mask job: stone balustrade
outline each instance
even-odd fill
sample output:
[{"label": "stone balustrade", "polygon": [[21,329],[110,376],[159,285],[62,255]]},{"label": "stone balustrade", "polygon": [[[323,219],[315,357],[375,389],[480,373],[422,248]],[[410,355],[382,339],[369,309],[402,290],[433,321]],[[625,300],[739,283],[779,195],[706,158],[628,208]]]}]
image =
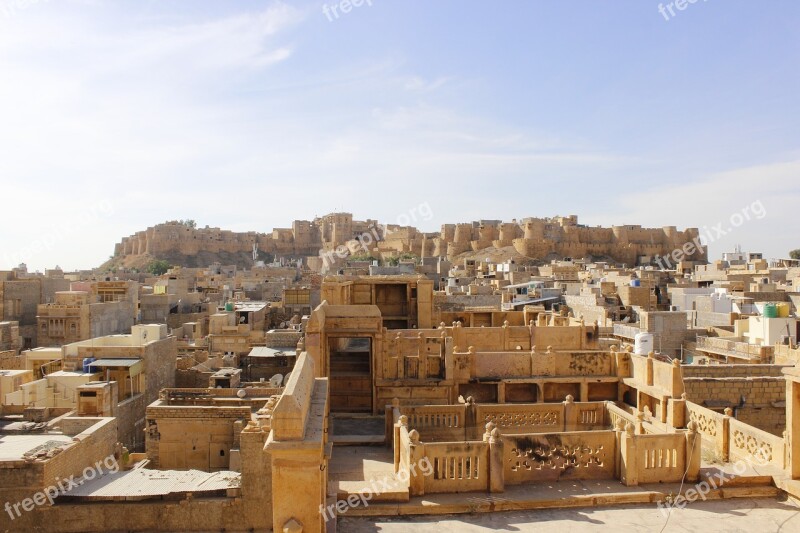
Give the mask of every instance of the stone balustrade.
[{"label": "stone balustrade", "polygon": [[457,441],[476,440],[480,438],[487,423],[491,423],[504,434],[545,433],[571,431],[587,431],[611,428],[611,423],[608,413],[609,406],[614,406],[611,402],[577,402],[569,395],[563,403],[514,404],[477,404],[468,399],[466,404],[433,406],[400,406],[399,402],[386,408],[386,419],[387,435],[392,435],[392,428],[399,420],[401,416],[405,416],[409,427],[417,431],[424,441]]},{"label": "stone balustrade", "polygon": [[508,485],[565,480],[605,480],[618,479],[629,487],[641,483],[695,481],[699,479],[702,437],[692,422],[687,430],[656,434],[637,433],[635,426],[620,419],[614,430],[577,431],[504,435],[492,421],[486,424],[482,439],[447,442],[424,442],[416,429],[409,429],[407,417],[401,414],[395,426],[395,472],[409,479],[409,495],[416,496],[432,493],[485,492],[503,492]]},{"label": "stone balustrade", "polygon": [[731,409],[727,408],[724,413],[719,413],[688,401],[686,401],[686,419],[696,423],[697,431],[704,437],[703,441],[707,448],[717,455],[717,459],[724,461],[744,460],[752,462],[756,465],[771,465],[784,470],[788,464],[788,448],[785,437],[780,437],[754,427],[733,418]]}]

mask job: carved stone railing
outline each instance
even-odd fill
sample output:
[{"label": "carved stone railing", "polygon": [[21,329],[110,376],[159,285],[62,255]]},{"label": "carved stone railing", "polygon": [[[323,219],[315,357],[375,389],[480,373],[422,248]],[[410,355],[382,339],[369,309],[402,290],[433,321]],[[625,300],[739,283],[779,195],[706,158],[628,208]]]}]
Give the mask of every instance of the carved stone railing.
[{"label": "carved stone railing", "polygon": [[731,460],[736,459],[750,461],[755,465],[770,465],[782,469],[786,468],[786,447],[785,438],[776,436],[767,432],[744,423],[731,417],[728,421],[729,425],[729,438],[728,447]]},{"label": "carved stone railing", "polygon": [[588,479],[611,479],[615,478],[616,462],[616,435],[614,430],[601,431],[503,436],[505,452],[504,457],[504,476],[506,484],[513,485],[546,481]]},{"label": "carved stone railing", "polygon": [[688,430],[680,430],[674,433],[648,434],[637,434],[633,425],[629,424],[625,425],[620,421],[617,426],[620,463],[618,472],[620,480],[628,486],[637,485],[641,483],[697,481],[700,476],[702,445],[702,437],[697,431],[695,422],[690,422]]},{"label": "carved stone railing", "polygon": [[609,402],[607,405],[607,410],[608,422],[611,427],[616,427],[621,419],[623,422],[623,426],[628,423],[635,425],[637,420],[636,415],[614,404]]},{"label": "carved stone railing", "polygon": [[684,434],[675,434],[671,435],[639,435],[636,443],[638,458],[638,483],[679,482],[683,478],[683,474],[686,469],[686,438]]},{"label": "carved stone railing", "polygon": [[445,406],[405,406],[400,409],[394,409],[397,413],[395,417],[402,415],[407,417],[409,427],[418,431],[422,439],[428,441],[459,440],[466,440],[466,408],[464,404]]},{"label": "carved stone railing", "polygon": [[697,430],[703,437],[703,443],[710,449],[716,452],[721,460],[728,460],[729,455],[728,448],[728,435],[727,437],[729,415],[721,414],[691,402],[686,401],[686,420],[695,422],[697,425]]},{"label": "carved stone railing", "polygon": [[434,471],[429,475],[424,476],[424,490],[425,494],[434,493],[452,493],[489,490],[489,460],[490,446],[488,442],[473,441],[467,442],[428,443],[424,444],[424,455],[432,466]]},{"label": "carved stone railing", "polygon": [[608,402],[574,402],[572,396],[567,396],[566,401],[559,403],[512,404],[475,404],[469,398],[466,404],[451,405],[399,406],[399,402],[386,407],[386,435],[392,435],[392,426],[398,422],[400,416],[406,416],[410,428],[418,431],[421,439],[426,442],[476,440],[480,438],[487,423],[492,423],[503,434],[551,433],[569,431],[586,431],[611,428],[611,422],[608,417]]},{"label": "carved stone railing", "polygon": [[402,415],[395,425],[395,471],[400,479],[409,479],[409,495],[418,497],[427,493],[488,492],[502,492],[506,484],[511,485],[562,480],[602,480],[619,479],[628,486],[644,483],[694,481],[699,479],[702,437],[696,430],[696,423],[692,422],[687,430],[658,434],[639,434],[633,425],[620,418],[616,428],[611,430],[504,435],[491,422],[486,425],[483,439],[458,442],[421,442],[417,431],[408,429],[408,419]]},{"label": "carved stone railing", "polygon": [[563,431],[565,423],[564,416],[564,404],[508,404],[488,405],[480,404],[476,406],[476,422],[479,427],[488,423],[493,423],[502,434],[542,433]]},{"label": "carved stone railing", "polygon": [[788,450],[785,437],[777,436],[739,421],[732,416],[733,412],[730,408],[726,408],[724,414],[719,413],[690,402],[686,402],[686,420],[696,423],[697,431],[704,436],[703,443],[717,454],[719,460],[724,461],[744,460],[751,462],[755,465],[771,465],[781,469],[786,467]]}]

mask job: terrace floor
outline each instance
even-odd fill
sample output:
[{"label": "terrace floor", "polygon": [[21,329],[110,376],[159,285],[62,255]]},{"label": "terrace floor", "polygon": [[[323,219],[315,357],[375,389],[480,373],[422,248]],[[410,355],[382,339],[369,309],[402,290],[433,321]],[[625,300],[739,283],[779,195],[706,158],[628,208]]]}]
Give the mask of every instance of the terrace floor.
[{"label": "terrace floor", "polygon": [[800,531],[800,508],[791,502],[771,499],[744,499],[697,502],[673,511],[668,519],[655,504],[619,505],[599,508],[555,509],[544,509],[462,515],[428,516],[363,517],[359,518],[338,517],[338,530],[350,533],[438,533],[442,532],[479,533],[494,531],[527,533],[540,532],[628,531],[645,533],[656,532],[688,532],[701,531],[705,533],[787,533]]},{"label": "terrace floor", "polygon": [[[336,447],[329,468],[329,495],[343,501],[350,495],[369,492],[373,495],[365,507],[361,501],[340,514],[340,518],[367,517],[386,517],[489,513],[510,511],[597,507],[607,508],[617,505],[630,504],[649,506],[655,520],[660,515],[658,504],[698,487],[703,480],[708,483],[704,502],[695,502],[691,505],[700,505],[715,500],[763,498],[765,502],[774,501],[781,492],[775,485],[772,473],[761,469],[735,472],[730,464],[720,465],[703,464],[699,483],[656,483],[627,487],[617,480],[567,480],[512,486],[506,486],[505,492],[492,494],[484,492],[434,494],[409,498],[407,485],[397,480],[393,472],[393,457],[391,449],[379,447]],[[362,531],[394,531],[390,528],[384,529],[384,522],[367,521],[362,524],[372,524],[375,528]],[[800,520],[795,529],[784,531],[800,531]],[[419,524],[430,523],[420,519]],[[381,487],[377,494],[374,487]],[[387,524],[393,523],[389,517]]]},{"label": "terrace floor", "polygon": [[408,492],[407,483],[399,482],[394,473],[394,463],[393,452],[390,448],[370,446],[338,446],[333,448],[333,454],[328,466],[329,472],[328,494],[339,499],[346,499],[348,495],[370,492],[375,502],[391,502],[408,501]]}]

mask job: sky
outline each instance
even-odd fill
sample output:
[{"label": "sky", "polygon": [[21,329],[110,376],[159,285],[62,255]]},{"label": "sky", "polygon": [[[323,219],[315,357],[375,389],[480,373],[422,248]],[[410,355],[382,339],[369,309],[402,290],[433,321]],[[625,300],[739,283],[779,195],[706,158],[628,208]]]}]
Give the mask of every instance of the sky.
[{"label": "sky", "polygon": [[119,0],[0,0],[0,270],[25,262],[30,270],[92,268],[107,260],[120,238],[168,220],[193,219],[201,226],[264,232],[339,210],[388,223],[408,221],[423,231],[438,231],[443,223],[576,214],[582,224],[697,227],[706,235],[712,259],[738,244],[773,259],[800,247],[800,68],[800,1],[699,0],[682,6],[648,0],[518,0],[514,1],[428,0],[297,1]]}]

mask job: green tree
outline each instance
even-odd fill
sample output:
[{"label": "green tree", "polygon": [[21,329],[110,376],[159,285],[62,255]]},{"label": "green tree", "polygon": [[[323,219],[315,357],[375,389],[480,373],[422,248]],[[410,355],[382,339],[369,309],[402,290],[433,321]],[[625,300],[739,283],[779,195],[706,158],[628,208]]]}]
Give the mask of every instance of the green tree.
[{"label": "green tree", "polygon": [[800,260],[800,249],[796,249],[789,252],[789,255],[791,259]]},{"label": "green tree", "polygon": [[165,274],[171,267],[170,263],[165,260],[159,260],[157,259],[152,261],[147,265],[146,270],[149,273],[158,276]]}]

